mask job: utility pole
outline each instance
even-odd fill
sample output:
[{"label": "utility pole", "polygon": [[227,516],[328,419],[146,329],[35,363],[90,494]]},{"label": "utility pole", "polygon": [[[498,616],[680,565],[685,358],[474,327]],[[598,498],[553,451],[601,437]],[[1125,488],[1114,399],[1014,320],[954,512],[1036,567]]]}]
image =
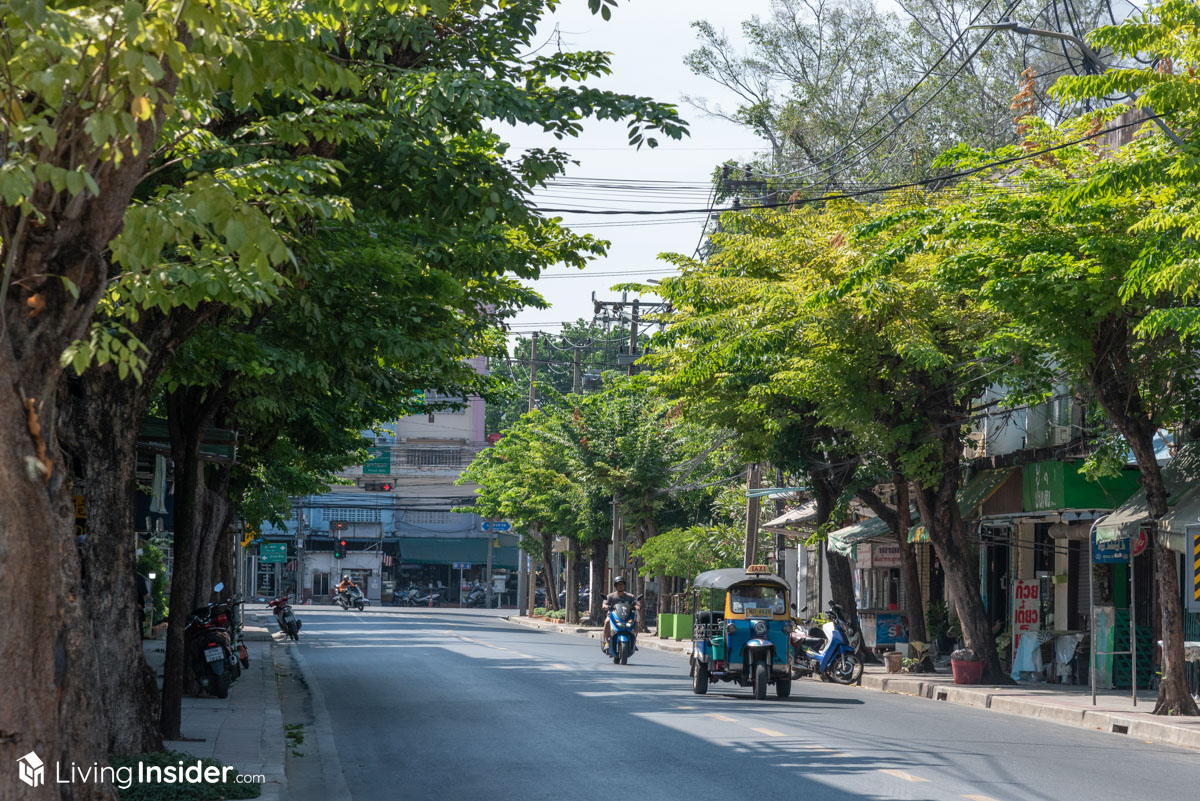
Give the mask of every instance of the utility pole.
[{"label": "utility pole", "polygon": [[[532,572],[527,569],[526,555],[518,547],[518,613],[522,616],[532,612],[534,605],[526,602],[534,599],[535,595],[534,585],[536,581]],[[531,413],[535,409],[536,401],[536,389],[535,385],[537,366],[537,349],[539,338],[539,333],[534,331],[531,341],[529,368],[528,409]]]},{"label": "utility pole", "polygon": [[[565,619],[568,624],[578,624],[578,613],[577,604],[578,598],[574,544],[572,538],[566,537],[567,545],[565,571],[565,586],[564,601],[566,608]],[[573,387],[572,392],[577,402],[582,393],[582,349],[579,344],[575,344],[573,350]]]},{"label": "utility pole", "polygon": [[[759,510],[760,502],[757,496],[748,494],[747,503],[747,517],[745,535],[744,569],[756,562],[759,520]],[[751,462],[748,469],[748,477],[747,488],[748,492],[760,488],[760,464]]]},{"label": "utility pole", "polygon": [[634,299],[632,306],[632,313],[630,331],[629,351],[630,361],[628,368],[628,376],[634,376],[636,371],[636,366],[634,362],[637,353],[638,331],[639,313],[640,299]]}]

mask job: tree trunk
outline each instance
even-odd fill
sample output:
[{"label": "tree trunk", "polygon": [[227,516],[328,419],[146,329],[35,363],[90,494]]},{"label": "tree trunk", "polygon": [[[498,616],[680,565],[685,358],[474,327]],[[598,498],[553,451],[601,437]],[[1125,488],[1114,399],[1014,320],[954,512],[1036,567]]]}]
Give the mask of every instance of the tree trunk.
[{"label": "tree trunk", "polygon": [[[861,489],[857,492],[858,497],[888,525],[900,548],[902,573],[905,589],[905,613],[908,620],[908,641],[928,644],[925,622],[919,573],[913,547],[908,541],[908,532],[911,527],[910,512],[910,495],[908,483],[901,475],[895,473],[893,480],[897,496],[897,504],[894,510],[871,490]],[[927,654],[915,672],[934,672],[931,658]]]},{"label": "tree trunk", "polygon": [[202,515],[204,508],[205,475],[200,449],[204,430],[212,420],[227,390],[227,383],[216,390],[192,387],[181,387],[167,397],[168,419],[176,476],[174,551],[166,657],[163,682],[160,730],[166,739],[180,739],[181,708],[185,677],[184,629],[197,596],[197,568],[203,537]]},{"label": "tree trunk", "polygon": [[[0,708],[0,760],[7,774],[14,762],[34,751],[43,762],[51,783],[56,764],[104,762],[108,746],[101,699],[93,688],[102,668],[97,662],[89,613],[90,585],[83,582],[80,553],[91,545],[74,537],[74,508],[67,485],[68,476],[54,438],[54,392],[62,341],[39,368],[14,357],[15,344],[10,333],[0,345],[0,373],[5,379],[0,397],[0,509],[0,575],[5,589],[0,595],[0,669],[6,689]],[[109,786],[78,784],[58,787],[59,798],[116,799],[115,791]],[[29,798],[29,794],[10,772],[0,784],[0,799]],[[133,597],[132,581],[121,589],[126,600]],[[48,474],[39,467],[49,465]]]},{"label": "tree trunk", "polygon": [[545,578],[546,598],[546,608],[551,611],[555,611],[559,609],[557,594],[557,583],[555,579],[553,564],[553,546],[554,534],[547,532],[541,532],[540,536],[541,542],[541,554]]},{"label": "tree trunk", "polygon": [[576,583],[576,564],[574,546],[574,540],[567,538],[568,548],[564,562],[566,570],[564,596],[565,610],[565,621],[570,624],[578,624],[577,592]]},{"label": "tree trunk", "polygon": [[[827,548],[827,539],[822,541],[821,547],[824,554],[829,576],[832,601],[841,606],[848,620],[857,620],[858,613],[854,590],[853,575],[849,559]],[[836,482],[826,478],[812,481],[817,503],[817,526],[824,526],[830,522],[837,499],[845,486],[845,482]]]},{"label": "tree trunk", "polygon": [[[915,496],[932,543],[945,572],[946,581],[953,596],[967,647],[975,651],[985,662],[983,679],[985,683],[1011,684],[1012,680],[1002,668],[992,632],[981,597],[978,582],[970,557],[970,550],[963,531],[957,504],[958,474],[957,466],[947,464],[937,486],[920,489]],[[943,455],[948,461],[950,450],[957,454],[958,437],[956,430],[952,436],[946,435],[943,441]]]},{"label": "tree trunk", "polygon": [[590,562],[589,589],[589,608],[588,617],[590,625],[602,625],[603,619],[601,606],[606,595],[605,586],[605,576],[607,568],[608,539],[601,539],[592,541],[592,556]]},{"label": "tree trunk", "polygon": [[134,511],[136,496],[136,436],[148,403],[153,377],[141,384],[120,380],[112,364],[87,370],[82,377],[61,383],[60,426],[66,448],[83,480],[81,484],[86,514],[87,547],[81,552],[88,589],[87,605],[97,662],[105,667],[93,679],[94,694],[103,704],[104,719],[95,723],[107,739],[107,747],[110,753],[131,754],[161,750],[162,742],[158,729],[159,693],[156,677],[144,658],[135,592],[136,546]]},{"label": "tree trunk", "polygon": [[[1152,442],[1159,426],[1147,411],[1136,380],[1128,371],[1135,358],[1129,351],[1128,321],[1123,317],[1112,317],[1101,324],[1093,342],[1093,353],[1106,355],[1094,359],[1087,374],[1089,385],[1109,418],[1124,437],[1135,454],[1150,516],[1151,537],[1156,538],[1156,524],[1168,511],[1166,488]],[[1177,559],[1171,550],[1153,542],[1155,588],[1159,599],[1159,616],[1161,620],[1162,660],[1159,692],[1153,712],[1157,715],[1200,715],[1200,710],[1187,685],[1183,647],[1183,611],[1180,597]]]}]

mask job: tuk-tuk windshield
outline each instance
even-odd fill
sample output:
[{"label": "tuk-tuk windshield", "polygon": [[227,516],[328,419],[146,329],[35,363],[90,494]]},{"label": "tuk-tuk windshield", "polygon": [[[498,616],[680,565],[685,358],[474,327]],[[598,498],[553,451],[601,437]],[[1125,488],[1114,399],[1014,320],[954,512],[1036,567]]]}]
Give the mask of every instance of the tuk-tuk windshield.
[{"label": "tuk-tuk windshield", "polygon": [[764,585],[744,585],[731,588],[729,599],[729,611],[733,614],[757,614],[764,615],[782,614],[786,612],[786,605],[785,592],[782,588]]}]

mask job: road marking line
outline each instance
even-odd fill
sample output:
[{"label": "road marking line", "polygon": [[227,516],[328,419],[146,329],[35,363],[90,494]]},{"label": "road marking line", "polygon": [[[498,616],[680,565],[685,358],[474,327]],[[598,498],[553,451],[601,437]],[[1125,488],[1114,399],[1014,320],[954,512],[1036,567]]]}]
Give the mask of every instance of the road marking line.
[{"label": "road marking line", "polygon": [[768,736],[778,737],[782,737],[786,736],[785,734],[777,731],[765,728],[758,728],[756,727],[751,730],[753,730]]},{"label": "road marking line", "polygon": [[735,718],[725,716],[720,714],[714,713],[709,713],[708,716],[722,721],[729,722],[736,722]]},{"label": "road marking line", "polygon": [[928,782],[929,780],[900,770],[892,769],[881,769],[882,772],[910,782]]},{"label": "road marking line", "polygon": [[677,706],[676,709],[683,710],[693,710],[698,708],[694,706],[693,706]]},{"label": "road marking line", "polygon": [[979,795],[964,795],[962,797],[971,801],[995,801],[997,800],[987,796]]},{"label": "road marking line", "polygon": [[828,752],[832,752],[833,749],[821,746],[815,745],[806,745],[801,747],[806,750],[819,751]]}]

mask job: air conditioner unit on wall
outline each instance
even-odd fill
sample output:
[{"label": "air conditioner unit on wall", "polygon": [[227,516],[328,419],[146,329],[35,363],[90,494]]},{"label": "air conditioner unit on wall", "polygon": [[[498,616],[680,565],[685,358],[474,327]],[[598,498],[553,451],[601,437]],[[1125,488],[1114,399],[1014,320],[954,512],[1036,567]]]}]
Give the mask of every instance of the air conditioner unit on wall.
[{"label": "air conditioner unit on wall", "polygon": [[1063,425],[1051,424],[1049,434],[1050,445],[1059,446],[1068,444],[1073,439],[1073,430],[1071,426],[1067,425]]}]

